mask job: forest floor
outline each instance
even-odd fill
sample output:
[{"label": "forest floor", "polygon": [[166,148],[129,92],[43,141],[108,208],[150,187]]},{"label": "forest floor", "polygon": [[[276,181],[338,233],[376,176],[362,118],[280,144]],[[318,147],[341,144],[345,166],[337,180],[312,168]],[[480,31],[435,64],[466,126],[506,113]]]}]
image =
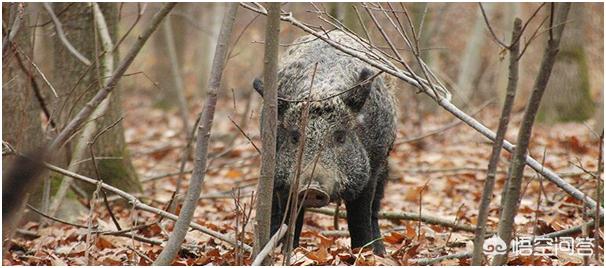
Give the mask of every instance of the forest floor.
[{"label": "forest floor", "polygon": [[[463,123],[414,143],[406,142],[395,146],[391,156],[391,172],[382,205],[382,211],[417,213],[471,226],[475,225],[491,147],[489,141]],[[326,232],[335,230],[333,216],[307,212],[300,245],[293,257],[293,265],[414,265],[415,260],[465,252],[472,249],[473,233],[415,221],[381,219],[380,224],[387,250],[387,256],[374,256],[370,251],[352,252],[346,232]],[[259,172],[260,158],[257,152],[228,118],[241,123],[245,101],[233,102],[231,94],[219,103],[212,134],[209,169],[193,221],[210,229],[234,236],[243,224],[243,211],[250,212],[251,198]],[[108,234],[92,235],[87,251],[87,229],[51,221],[47,226],[32,222],[21,226],[22,233],[17,235],[3,265],[148,265],[160,252],[163,246]],[[177,171],[185,140],[178,113],[152,108],[150,98],[128,96],[124,109],[126,138],[133,162],[143,183],[144,192],[138,195],[141,201],[158,208],[165,208],[170,201],[178,176],[170,176],[155,180],[150,178]],[[594,198],[596,193],[596,179],[582,169],[595,172],[598,166],[599,142],[585,123],[567,123],[548,126],[537,123],[530,146],[532,156],[547,167],[562,175],[566,181]],[[517,236],[539,235],[569,228],[589,221],[580,202],[527,168],[525,172],[523,195],[516,221]],[[250,264],[249,253],[243,255],[227,243],[197,231],[190,231],[186,238],[187,249],[181,251],[174,264],[189,265],[225,265]],[[165,219],[158,225],[159,215],[141,211],[134,213],[129,205],[111,203],[122,227],[146,225],[135,234],[157,241],[165,241],[173,226],[172,222]],[[583,265],[583,257],[561,252],[550,256],[511,256],[508,264],[539,265]],[[498,222],[498,206],[510,157],[510,153],[502,153],[488,224],[494,231]],[[422,133],[427,133],[455,122],[453,117],[440,112],[425,119]],[[116,230],[104,206],[96,202],[93,225],[102,230]],[[261,144],[258,134],[258,99],[244,130],[257,145]],[[496,129],[499,111],[493,104],[475,116],[492,129]],[[420,134],[409,121],[399,125],[398,141],[404,141]],[[515,140],[522,112],[518,111],[513,116],[507,137],[511,142]],[[252,212],[242,239],[249,245],[253,244]],[[435,263],[439,265],[466,265],[471,261],[466,258],[456,258]],[[73,223],[86,225],[90,217],[88,211],[74,217]],[[339,230],[347,231],[346,220],[338,219]],[[200,104],[191,106],[190,118],[195,118],[194,111],[200,111]],[[282,257],[277,248],[273,257],[281,263]],[[598,234],[603,246],[603,226]],[[188,159],[187,171],[192,168],[192,159]],[[234,136],[233,145],[228,144]],[[603,247],[600,254],[603,262]],[[334,204],[328,209],[334,211]]]}]

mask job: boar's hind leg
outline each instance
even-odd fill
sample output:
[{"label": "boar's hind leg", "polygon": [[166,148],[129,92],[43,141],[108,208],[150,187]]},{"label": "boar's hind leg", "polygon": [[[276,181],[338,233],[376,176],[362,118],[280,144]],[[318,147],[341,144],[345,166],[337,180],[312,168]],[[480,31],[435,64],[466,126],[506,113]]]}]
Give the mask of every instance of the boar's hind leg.
[{"label": "boar's hind leg", "polygon": [[[386,163],[382,169],[381,167],[377,173],[377,183],[373,200],[372,205],[372,216],[371,220],[372,232],[372,240],[382,237],[378,222],[378,214],[380,210],[380,204],[383,197],[384,191],[384,187],[387,181],[388,177],[388,167]],[[383,255],[386,253],[384,244],[382,240],[378,240],[373,243],[374,249],[374,253],[378,255]]]},{"label": "boar's hind leg", "polygon": [[346,200],[347,219],[348,227],[351,239],[351,248],[359,248],[365,245],[372,240],[371,213],[371,206],[374,193],[374,183],[372,180],[365,188],[357,199],[349,201]]}]

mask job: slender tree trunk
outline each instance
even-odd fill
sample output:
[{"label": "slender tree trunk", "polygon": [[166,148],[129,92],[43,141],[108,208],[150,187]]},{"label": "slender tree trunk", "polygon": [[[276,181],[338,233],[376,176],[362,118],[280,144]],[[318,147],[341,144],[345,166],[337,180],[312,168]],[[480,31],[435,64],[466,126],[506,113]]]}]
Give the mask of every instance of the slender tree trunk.
[{"label": "slender tree trunk", "polygon": [[[175,43],[175,37],[173,29],[171,16],[167,17],[163,27],[165,40],[167,46],[173,79],[173,87],[170,87],[176,96],[177,97],[179,113],[183,124],[183,131],[185,142],[185,144],[190,144],[189,142],[193,134],[191,134],[188,116],[188,105],[185,96],[185,89],[180,65],[177,50]],[[186,146],[181,157],[180,164],[180,173],[184,171],[187,160],[191,155],[191,146]],[[181,185],[185,174],[181,174],[177,180],[175,192],[175,196],[179,196]],[[174,202],[172,207],[177,207],[178,202]],[[173,208],[168,208],[171,212]]]},{"label": "slender tree trunk", "polygon": [[[478,9],[476,19],[472,29],[463,55],[458,70],[457,84],[458,94],[455,94],[453,99],[455,104],[460,104],[464,107],[470,103],[470,100],[474,94],[475,87],[474,82],[481,70],[481,55],[480,51],[484,42],[486,34],[486,24],[480,10]],[[484,4],[487,18],[491,18],[493,13],[495,3]]]},{"label": "slender tree trunk", "polygon": [[504,205],[500,217],[498,235],[505,243],[507,247],[506,253],[501,255],[496,255],[493,261],[492,265],[503,265],[507,263],[507,256],[510,249],[509,245],[513,237],[514,219],[518,211],[524,167],[535,118],[540,105],[541,99],[547,86],[557,55],[560,41],[570,6],[570,3],[557,4],[553,15],[553,33],[549,33],[550,37],[542,59],[541,66],[533,87],[533,90],[527,105],[518,135],[517,141],[509,171],[507,187]]},{"label": "slender tree trunk", "polygon": [[[490,202],[492,198],[495,181],[496,173],[504,138],[508,127],[509,119],[516,93],[518,80],[519,52],[519,42],[514,42],[509,49],[509,76],[505,101],[503,107],[495,140],[493,144],[491,157],[489,162],[487,176],[481,201],[476,228],[474,242],[472,265],[481,265],[483,256],[482,254],[484,239],[486,232],[486,224]],[[516,40],[521,33],[522,21],[517,17],[514,22],[511,40]]]},{"label": "slender tree trunk", "polygon": [[[158,34],[152,37],[153,41],[151,43],[154,51],[153,64],[154,68],[151,69],[153,79],[163,90],[158,93],[154,103],[155,106],[163,109],[170,109],[179,108],[180,102],[178,93],[175,89],[174,77],[172,63],[172,55],[176,56],[176,61],[183,64],[185,60],[185,49],[187,42],[186,38],[187,34],[183,16],[186,16],[189,3],[183,3],[175,7],[174,11],[165,19],[164,26],[158,29]],[[172,44],[166,39],[168,23],[170,25],[172,40]],[[175,11],[181,13],[180,15],[174,15]],[[171,45],[174,49],[174,55],[171,50]]]},{"label": "slender tree trunk", "polygon": [[198,126],[199,130],[197,135],[194,168],[187,194],[182,208],[177,221],[165,247],[153,264],[156,265],[170,265],[176,256],[182,244],[196,209],[205,175],[207,166],[207,156],[211,130],[217,99],[217,95],[221,85],[222,74],[226,60],[227,52],[238,6],[238,3],[230,3],[228,10],[224,17],[216,47],[213,62],[210,79],[208,85],[208,93],[200,121]]},{"label": "slender tree trunk", "polygon": [[[87,72],[88,67],[72,55],[55,36],[54,48],[55,58],[54,76],[53,80],[60,96],[54,106],[60,125],[65,125],[97,92],[103,85],[104,79],[100,78],[105,61],[101,60]],[[141,187],[131,162],[125,142],[123,124],[120,122],[98,138],[94,147],[95,158],[103,157],[105,159],[97,159],[100,178],[112,185],[128,191],[140,191]],[[98,37],[94,34],[98,32],[95,28],[91,5],[87,3],[72,4],[61,16],[64,32],[74,47],[87,58],[93,61],[103,50]],[[122,117],[121,100],[120,90],[114,90],[109,99],[109,106],[105,115],[95,120],[99,130],[116,122]],[[110,35],[114,41],[117,37],[117,7],[116,3],[100,3],[100,7],[107,23]],[[80,164],[81,173],[96,178],[95,168],[90,160]],[[68,3],[53,3],[55,13],[63,9]],[[64,161],[73,160],[69,154]],[[90,154],[86,153],[84,159],[91,158]],[[91,192],[95,187],[86,186]],[[117,62],[118,56],[116,52],[114,62]],[[73,151],[74,143],[69,150]],[[84,78],[79,81],[80,77]]]},{"label": "slender tree trunk", "polygon": [[[211,15],[208,14],[224,14],[224,3],[215,2],[217,3],[212,3],[204,4],[201,11],[198,12],[202,14],[205,25],[205,32],[201,33],[200,49],[201,51],[198,66],[200,73],[198,81],[199,88],[205,88],[208,82],[212,61],[212,55],[215,55],[215,45],[217,42],[221,25],[221,16]],[[201,97],[204,96],[204,92],[199,92]]]},{"label": "slender tree trunk", "polygon": [[585,42],[586,38],[584,32],[586,5],[583,3],[572,3],[566,29],[563,34],[559,52],[553,70],[553,77],[547,87],[547,93],[541,106],[537,119],[542,122],[576,121],[581,122],[591,118],[595,109],[594,102],[591,95],[590,89],[589,67],[585,50]]},{"label": "slender tree trunk", "polygon": [[[486,88],[487,93],[491,96],[496,96],[498,98],[497,102],[499,105],[505,103],[506,94],[509,82],[509,75],[508,71],[509,66],[509,62],[503,59],[497,63],[497,68],[496,81],[495,88]],[[502,22],[504,29],[517,17],[521,17],[520,12],[520,3],[509,2],[507,3],[500,3],[503,10],[502,17],[503,17]],[[495,53],[499,52],[503,48],[494,43],[495,50],[494,48]],[[508,45],[512,40],[510,39],[504,40]],[[524,73],[524,71],[520,69],[519,73]],[[518,67],[519,69],[524,67],[523,65]]]},{"label": "slender tree trunk", "polygon": [[[255,231],[254,255],[256,256],[269,240],[270,236],[272,200],[276,157],[277,108],[277,77],[280,22],[280,2],[274,2],[269,4],[265,36],[264,77],[263,105],[261,131],[262,142],[263,146],[261,168],[261,173],[257,187],[257,195],[255,225]],[[262,265],[272,265],[271,258],[265,258]]]}]

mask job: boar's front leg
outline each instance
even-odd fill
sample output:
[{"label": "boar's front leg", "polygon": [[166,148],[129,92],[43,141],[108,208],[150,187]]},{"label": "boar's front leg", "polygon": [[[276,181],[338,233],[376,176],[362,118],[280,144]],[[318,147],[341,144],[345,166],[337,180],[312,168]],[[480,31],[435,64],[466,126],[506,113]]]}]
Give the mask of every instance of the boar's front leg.
[{"label": "boar's front leg", "polygon": [[351,239],[351,245],[352,249],[361,247],[372,241],[373,238],[371,220],[372,215],[371,212],[372,203],[374,195],[375,182],[371,181],[369,183],[356,199],[349,201],[345,201],[347,213],[347,219],[348,227]]},{"label": "boar's front leg", "polygon": [[[287,211],[288,194],[274,193],[273,198],[272,204],[271,227],[271,236],[273,236],[278,230],[281,225],[284,215],[287,215],[286,219],[284,219],[284,223],[288,225],[289,219],[289,211]],[[305,209],[303,208],[298,215],[296,220],[295,231],[293,239],[293,248],[298,247],[300,235],[304,221],[304,217]]]},{"label": "boar's front leg", "polygon": [[[377,174],[377,178],[376,187],[372,204],[372,216],[371,220],[372,232],[372,240],[382,237],[378,221],[379,217],[378,216],[380,209],[380,204],[384,194],[384,189],[388,179],[388,166],[387,162],[378,170]],[[384,244],[382,240],[378,240],[373,243],[374,249],[374,253],[378,255],[382,256],[386,253]]]},{"label": "boar's front leg", "polygon": [[282,194],[276,192],[275,188],[274,191],[272,202],[271,223],[271,232],[270,236],[272,236],[276,233],[280,226],[284,215],[286,203],[287,201],[287,195]]}]

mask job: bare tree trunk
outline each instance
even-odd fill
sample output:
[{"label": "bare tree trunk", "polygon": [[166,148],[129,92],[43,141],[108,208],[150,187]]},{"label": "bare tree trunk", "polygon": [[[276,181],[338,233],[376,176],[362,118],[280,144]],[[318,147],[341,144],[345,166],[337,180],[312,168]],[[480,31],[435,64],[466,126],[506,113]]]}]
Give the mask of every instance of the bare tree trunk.
[{"label": "bare tree trunk", "polygon": [[[261,131],[262,142],[263,146],[261,168],[259,181],[257,187],[257,197],[255,223],[255,239],[253,255],[257,255],[269,241],[270,235],[273,189],[276,158],[277,107],[277,77],[280,22],[280,2],[273,2],[268,5],[268,13],[265,36],[264,77],[263,105]],[[272,265],[272,258],[265,258],[262,263],[264,265]]]},{"label": "bare tree trunk", "polygon": [[[104,16],[98,4],[94,4],[94,13],[95,26],[99,34],[101,41],[102,51],[105,52],[99,59],[101,70],[100,69],[101,80],[103,84],[110,78],[114,70],[114,56],[111,52],[114,45],[111,34]],[[77,172],[80,167],[80,161],[87,158],[86,155],[90,156],[89,151],[88,144],[93,138],[96,132],[101,130],[94,119],[85,125],[81,135],[79,135],[75,141],[73,152],[67,169],[73,172]],[[53,198],[48,214],[54,216],[60,207],[65,208],[62,204],[69,188],[74,180],[67,176],[63,176],[61,183]],[[95,110],[90,117],[95,118],[99,118],[105,115],[109,109],[111,97],[107,97]],[[70,214],[73,212],[73,208],[63,209]]]},{"label": "bare tree trunk", "polygon": [[[204,4],[203,9],[200,13],[204,15],[203,19],[206,25],[205,32],[201,34],[201,42],[200,49],[202,50],[198,65],[200,72],[200,74],[198,82],[199,88],[204,88],[208,81],[211,68],[212,60],[211,55],[215,55],[215,45],[217,42],[221,25],[221,20],[220,16],[206,14],[224,14],[224,3],[215,2],[217,3],[212,3]],[[200,96],[204,96],[205,92],[201,92]]]},{"label": "bare tree trunk", "polygon": [[[188,105],[185,96],[185,89],[182,76],[177,49],[175,45],[175,37],[173,29],[171,16],[167,17],[163,27],[165,40],[167,46],[171,67],[174,85],[171,89],[172,93],[177,97],[179,113],[183,124],[183,131],[185,144],[189,144],[193,134],[191,134],[189,121],[188,118]],[[180,162],[180,172],[183,173],[187,160],[191,155],[191,146],[186,146],[183,152]],[[175,192],[175,196],[179,196],[181,185],[185,174],[181,174],[177,180]],[[173,202],[175,208],[179,202]]]},{"label": "bare tree trunk", "polygon": [[229,8],[224,17],[216,47],[213,62],[210,79],[208,83],[208,93],[200,121],[198,126],[199,131],[197,135],[194,168],[187,194],[182,208],[177,221],[165,247],[153,264],[156,265],[170,265],[176,256],[188,230],[196,208],[207,168],[207,156],[211,130],[217,99],[217,95],[221,85],[222,74],[226,60],[229,42],[233,28],[238,5],[238,3],[230,3]]},{"label": "bare tree trunk", "polygon": [[[18,23],[22,24],[14,34],[13,39],[5,44],[6,52],[2,58],[2,140],[12,146],[17,150],[30,153],[44,144],[40,118],[40,111],[39,104],[35,101],[34,90],[29,74],[33,74],[31,66],[20,53],[21,52],[31,59],[32,54],[31,31],[26,14],[21,18],[17,15],[20,3],[2,3],[3,25],[11,26],[17,21],[24,19]],[[27,187],[31,189],[21,187],[13,188],[11,183],[19,183],[10,181],[6,173],[11,166],[16,162],[16,157],[9,155],[2,155],[3,174],[3,215],[11,202],[22,203],[17,200],[14,200],[4,193],[12,194],[19,198],[25,198],[26,193],[41,187]],[[11,230],[9,223],[14,223],[9,217],[3,219],[3,229],[2,237],[7,238],[7,232]],[[37,195],[30,202],[41,198]],[[3,35],[8,34],[3,31]]]},{"label": "bare tree trunk", "polygon": [[[93,69],[87,72],[87,67],[69,53],[61,41],[55,38],[54,46],[55,56],[54,81],[60,96],[55,106],[60,124],[65,125],[74,115],[74,111],[80,110],[88,100],[92,98],[103,85],[101,70],[106,61],[100,60],[98,66],[92,66]],[[125,190],[137,192],[142,190],[125,144],[123,124],[120,122],[98,138],[94,147],[95,157],[108,157],[116,159],[98,159],[97,161],[100,178],[112,185]],[[102,51],[100,44],[95,44],[96,36],[95,24],[90,4],[84,3],[73,4],[61,16],[63,29],[73,46],[87,58],[95,60]],[[105,115],[95,120],[99,129],[109,126],[119,120],[122,115],[120,90],[114,90],[109,99],[109,106]],[[104,16],[112,39],[117,40],[117,5],[113,3],[103,3],[99,4]],[[80,164],[81,173],[93,177],[97,177],[91,160]],[[53,5],[56,12],[63,9],[68,3],[62,4],[57,3]],[[87,185],[87,189],[92,192],[95,188]],[[65,161],[75,160],[68,156]],[[90,158],[90,154],[85,154],[85,158]],[[73,151],[74,143],[69,150]],[[117,52],[114,57],[118,57]],[[83,159],[74,159],[78,161]]]},{"label": "bare tree trunk", "polygon": [[[485,183],[479,210],[475,234],[472,265],[482,265],[482,252],[485,233],[486,235],[486,222],[488,215],[490,203],[492,196],[495,182],[496,172],[504,139],[507,129],[509,121],[509,117],[512,110],[517,88],[519,59],[519,41],[511,44],[509,51],[509,76],[505,101],[503,107],[495,140],[493,144],[491,157],[489,162],[487,176]],[[511,40],[518,40],[518,37],[521,33],[522,21],[517,17],[514,22]]]},{"label": "bare tree trunk", "polygon": [[[453,100],[455,104],[460,104],[464,107],[470,103],[470,100],[474,94],[474,81],[481,70],[481,55],[480,51],[484,42],[486,34],[485,33],[486,26],[483,17],[478,9],[475,23],[468,39],[467,45],[458,68],[457,87],[458,91]],[[493,12],[495,3],[491,3],[484,5],[487,17],[490,18]]]},{"label": "bare tree trunk", "polygon": [[498,235],[505,243],[507,247],[505,254],[500,255],[496,255],[493,261],[492,265],[503,265],[507,263],[507,257],[513,235],[514,219],[518,211],[524,167],[535,118],[540,105],[541,99],[545,91],[558,51],[560,41],[570,7],[570,3],[557,4],[557,7],[551,15],[553,19],[553,28],[549,33],[550,37],[542,59],[541,66],[533,87],[533,90],[525,111],[521,126],[518,133],[517,143],[513,153],[513,157],[508,176],[508,180],[504,205],[500,217]]},{"label": "bare tree trunk", "polygon": [[[187,42],[186,24],[184,22],[183,16],[187,16],[187,10],[189,3],[183,3],[175,7],[175,11],[166,18],[164,23],[170,25],[172,40],[172,45],[166,38],[168,27],[165,26],[158,29],[158,35],[155,35],[151,43],[156,57],[154,57],[154,68],[151,69],[154,81],[164,90],[158,93],[153,105],[163,109],[168,109],[179,108],[180,102],[179,95],[175,87],[172,63],[171,45],[174,49],[174,55],[179,63],[184,64],[185,49]],[[174,12],[180,12],[182,15],[175,15]]]},{"label": "bare tree trunk", "polygon": [[571,5],[568,24],[563,34],[560,49],[553,70],[554,75],[547,87],[547,93],[541,106],[537,119],[542,122],[576,121],[581,122],[591,118],[594,112],[595,105],[592,98],[590,90],[589,66],[587,60],[587,55],[585,51],[585,42],[586,38],[583,30],[585,22],[586,7],[584,3],[575,3]]},{"label": "bare tree trunk", "polygon": [[[496,81],[495,88],[487,88],[487,93],[498,98],[497,102],[499,105],[505,103],[506,94],[509,82],[509,75],[508,71],[509,66],[509,62],[503,60],[497,61],[497,68]],[[503,27],[505,28],[517,17],[521,17],[520,12],[520,3],[509,2],[507,3],[500,3],[502,10],[503,8],[502,21]],[[510,44],[512,40],[510,38],[503,40],[508,44]],[[524,73],[523,69],[523,65],[517,67],[522,69],[518,71],[523,74]],[[503,48],[495,44],[496,49],[501,49]]]},{"label": "bare tree trunk", "polygon": [[600,97],[600,100],[597,104],[598,108],[596,112],[594,114],[594,123],[593,127],[595,132],[599,133],[603,132],[604,128],[604,124],[603,126],[604,120],[604,90],[602,86]]}]

